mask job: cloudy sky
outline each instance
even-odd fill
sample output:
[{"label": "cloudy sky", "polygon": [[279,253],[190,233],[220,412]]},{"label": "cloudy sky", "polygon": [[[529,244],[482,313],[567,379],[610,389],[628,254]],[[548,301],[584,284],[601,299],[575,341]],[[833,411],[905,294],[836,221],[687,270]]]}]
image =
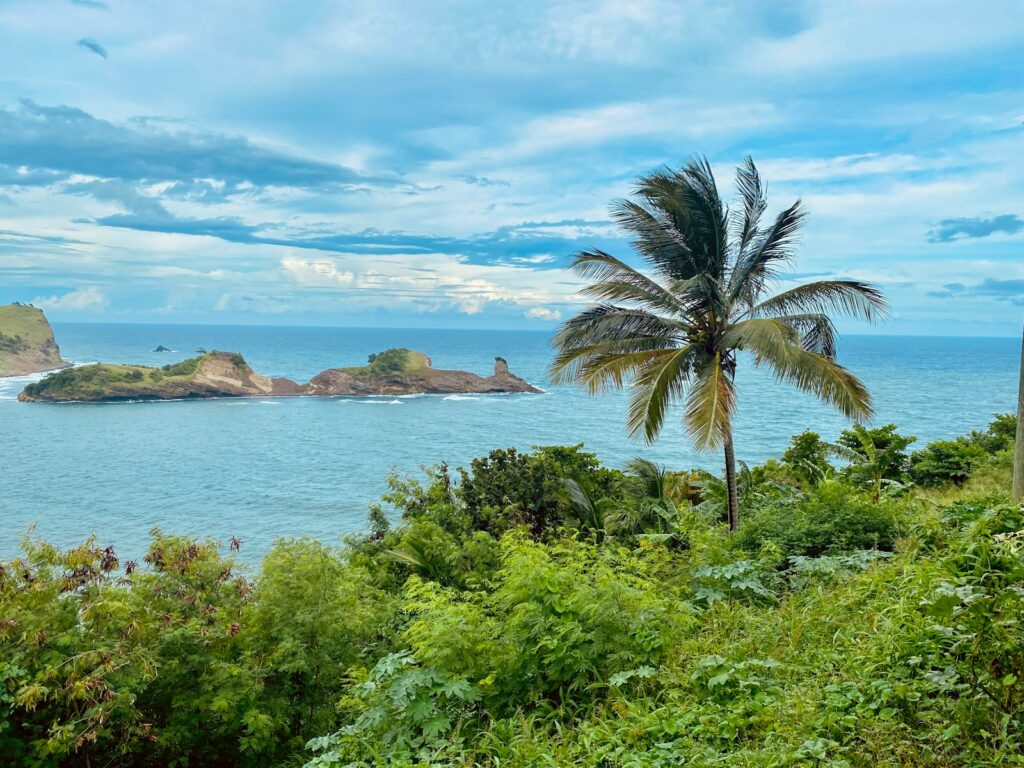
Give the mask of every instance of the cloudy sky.
[{"label": "cloudy sky", "polygon": [[627,256],[630,247],[607,221],[608,202],[627,193],[636,174],[704,152],[730,190],[733,166],[749,152],[759,163],[776,210],[801,196],[811,214],[793,279],[844,275],[876,281],[889,293],[896,313],[881,333],[1009,335],[1019,332],[1024,305],[1024,9],[1019,0],[869,2],[588,0],[581,2],[238,1],[0,0],[0,301],[32,301],[60,320],[545,328],[579,308],[576,281],[564,268],[573,251],[594,246]]}]

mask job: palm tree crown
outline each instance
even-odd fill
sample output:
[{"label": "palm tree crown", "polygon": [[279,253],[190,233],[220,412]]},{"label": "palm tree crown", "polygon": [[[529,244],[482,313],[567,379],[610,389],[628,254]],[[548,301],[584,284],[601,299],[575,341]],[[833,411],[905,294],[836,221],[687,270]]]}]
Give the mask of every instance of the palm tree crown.
[{"label": "palm tree crown", "polygon": [[[856,280],[827,280],[805,284],[768,296],[782,266],[792,261],[804,213],[798,200],[765,227],[760,223],[766,208],[765,189],[753,161],[748,156],[737,170],[739,205],[732,211],[723,203],[707,159],[696,158],[677,171],[664,168],[639,177],[631,198],[614,202],[610,214],[635,239],[631,242],[648,267],[650,275],[601,250],[583,251],[574,258],[573,270],[590,281],[582,293],[598,302],[564,323],[553,338],[557,352],[550,370],[555,382],[580,381],[593,393],[631,381],[628,427],[631,435],[642,435],[649,443],[658,436],[670,405],[683,403],[685,428],[699,451],[725,447],[727,475],[736,473],[732,449],[732,419],[736,404],[734,381],[738,352],[751,352],[755,364],[769,366],[777,377],[837,408],[849,418],[864,419],[871,415],[871,399],[863,383],[836,362],[836,332],[829,312],[873,321],[886,315],[886,299],[875,286]],[[730,522],[735,528],[735,510],[730,508]]]}]

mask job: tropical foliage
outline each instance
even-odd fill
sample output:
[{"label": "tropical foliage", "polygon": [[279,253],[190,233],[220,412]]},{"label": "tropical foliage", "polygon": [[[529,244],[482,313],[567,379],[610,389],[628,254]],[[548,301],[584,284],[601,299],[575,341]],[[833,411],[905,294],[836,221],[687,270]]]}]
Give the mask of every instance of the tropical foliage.
[{"label": "tropical foliage", "polygon": [[[728,534],[720,479],[637,461],[623,471],[609,469],[579,446],[497,451],[453,472],[442,464],[421,479],[393,476],[389,493],[371,513],[370,531],[334,548],[308,539],[280,541],[251,573],[239,560],[237,539],[226,546],[155,532],[145,557],[130,562],[93,540],[66,551],[29,538],[21,557],[0,564],[0,764],[33,768],[187,766],[608,766],[983,766],[1020,764],[1024,742],[1024,509],[1008,503],[1011,450],[1003,419],[961,441],[979,450],[965,478],[922,489],[913,485],[905,438],[893,428],[853,429],[829,445],[855,445],[885,472],[821,452],[812,439],[798,435],[789,459],[748,468],[743,474],[743,524],[738,535]],[[876,495],[878,475],[900,482],[900,490]],[[829,465],[803,476],[804,457]]]}]

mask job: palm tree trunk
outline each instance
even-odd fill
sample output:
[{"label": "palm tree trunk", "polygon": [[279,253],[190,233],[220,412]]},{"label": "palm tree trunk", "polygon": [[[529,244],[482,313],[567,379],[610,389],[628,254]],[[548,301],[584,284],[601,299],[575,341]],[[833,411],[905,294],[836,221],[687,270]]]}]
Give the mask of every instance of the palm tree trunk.
[{"label": "palm tree trunk", "polygon": [[1020,376],[1018,396],[1017,421],[1012,492],[1012,497],[1015,502],[1024,502],[1024,338],[1022,338],[1022,346]]},{"label": "palm tree trunk", "polygon": [[730,532],[738,531],[739,520],[738,499],[736,473],[736,464],[732,436],[731,426],[726,435],[724,443],[725,469],[728,503],[728,521]]}]

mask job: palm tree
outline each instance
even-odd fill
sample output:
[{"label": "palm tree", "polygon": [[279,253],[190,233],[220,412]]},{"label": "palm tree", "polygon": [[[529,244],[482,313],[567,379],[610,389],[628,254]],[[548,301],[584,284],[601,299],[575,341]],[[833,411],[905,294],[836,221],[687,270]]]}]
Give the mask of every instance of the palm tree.
[{"label": "palm tree", "polygon": [[627,429],[651,443],[660,432],[670,404],[685,403],[683,423],[697,450],[724,449],[730,529],[739,526],[732,421],[735,405],[734,379],[740,351],[750,352],[756,365],[768,365],[778,379],[811,393],[855,420],[871,416],[871,399],[863,383],[836,362],[836,333],[829,312],[872,320],[885,316],[888,304],[878,288],[856,280],[826,280],[801,285],[771,296],[766,295],[780,268],[792,260],[804,213],[799,201],[782,211],[768,227],[760,224],[766,205],[765,189],[753,161],[748,156],[736,172],[740,206],[732,212],[723,203],[707,159],[696,158],[676,172],[665,167],[639,177],[632,197],[612,203],[611,218],[633,236],[633,246],[650,269],[650,275],[601,250],[582,251],[574,258],[574,271],[591,282],[582,292],[598,302],[563,324],[553,339],[557,352],[550,369],[555,382],[579,381],[593,394],[632,380]]},{"label": "palm tree", "polygon": [[1024,503],[1024,338],[1022,338],[1022,346],[1018,395],[1017,423],[1016,428],[1013,477],[1012,482],[1012,499],[1018,503]]}]

